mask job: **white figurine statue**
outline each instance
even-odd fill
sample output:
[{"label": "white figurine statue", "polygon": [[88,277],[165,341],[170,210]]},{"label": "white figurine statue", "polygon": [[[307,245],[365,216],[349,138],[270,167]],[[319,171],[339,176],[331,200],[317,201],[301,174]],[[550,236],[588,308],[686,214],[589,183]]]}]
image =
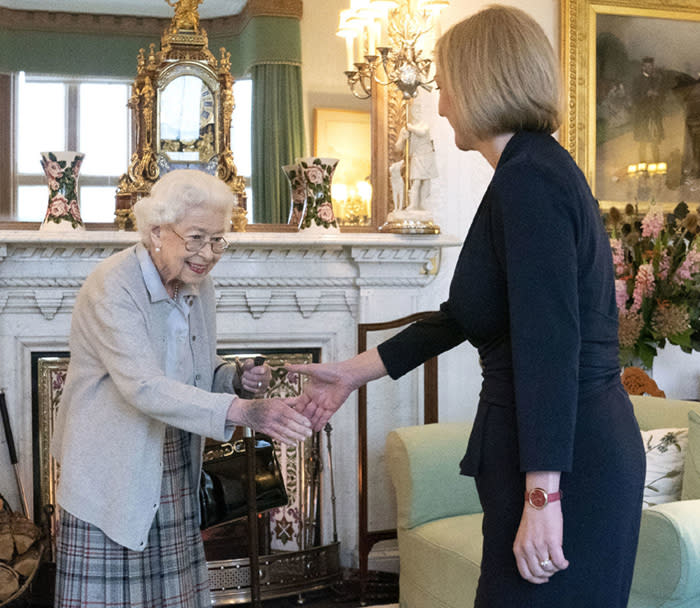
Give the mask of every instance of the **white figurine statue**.
[{"label": "white figurine statue", "polygon": [[[411,107],[410,121],[400,132],[396,144],[396,150],[402,150],[408,138],[409,144],[410,167],[409,172],[409,197],[407,211],[417,211],[423,209],[423,204],[429,199],[431,179],[438,177],[433,143],[428,125],[420,119],[420,106],[414,103]],[[392,179],[392,188],[394,187]]]}]

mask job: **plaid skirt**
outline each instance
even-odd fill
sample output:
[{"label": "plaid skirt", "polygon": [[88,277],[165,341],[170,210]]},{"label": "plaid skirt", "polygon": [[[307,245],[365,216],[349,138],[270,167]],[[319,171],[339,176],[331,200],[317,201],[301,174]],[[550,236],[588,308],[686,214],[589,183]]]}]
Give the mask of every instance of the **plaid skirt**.
[{"label": "plaid skirt", "polygon": [[101,607],[118,608],[210,608],[211,602],[208,573],[199,526],[198,513],[198,488],[191,488],[189,449],[191,434],[168,426],[164,448],[164,467],[160,503],[144,552],[132,551],[112,541],[99,529],[61,509],[59,528],[57,536],[55,608]]}]

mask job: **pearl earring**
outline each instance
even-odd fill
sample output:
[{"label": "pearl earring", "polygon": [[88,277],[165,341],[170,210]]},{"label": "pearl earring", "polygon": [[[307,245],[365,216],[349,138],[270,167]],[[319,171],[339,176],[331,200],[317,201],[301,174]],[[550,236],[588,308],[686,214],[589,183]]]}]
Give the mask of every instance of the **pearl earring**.
[{"label": "pearl earring", "polygon": [[160,247],[156,247],[155,250],[156,252],[160,252],[161,250],[161,248]]}]

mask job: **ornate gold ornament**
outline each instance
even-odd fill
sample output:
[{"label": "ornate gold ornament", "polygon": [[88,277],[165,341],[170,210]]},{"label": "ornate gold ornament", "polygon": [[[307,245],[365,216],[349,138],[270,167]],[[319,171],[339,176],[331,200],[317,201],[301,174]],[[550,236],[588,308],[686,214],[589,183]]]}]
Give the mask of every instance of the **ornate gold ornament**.
[{"label": "ornate gold ornament", "polygon": [[[148,54],[142,47],[137,58],[137,71],[128,105],[132,114],[132,136],[135,150],[131,157],[127,172],[121,176],[116,196],[115,220],[120,229],[135,229],[132,207],[141,198],[148,195],[153,185],[163,173],[179,168],[194,168],[214,174],[230,186],[239,203],[232,216],[235,230],[245,230],[245,211],[246,207],[245,180],[238,175],[230,145],[231,116],[235,105],[233,94],[230,53],[221,47],[218,61],[209,50],[207,33],[200,24],[198,5],[204,0],[164,0],[176,9],[173,19],[161,36],[160,50],[156,51],[154,43],[150,44]],[[166,117],[168,97],[166,91],[170,85],[182,78],[200,80],[201,96],[195,108],[189,107],[190,113],[195,115],[194,135],[188,138],[167,133]]]}]

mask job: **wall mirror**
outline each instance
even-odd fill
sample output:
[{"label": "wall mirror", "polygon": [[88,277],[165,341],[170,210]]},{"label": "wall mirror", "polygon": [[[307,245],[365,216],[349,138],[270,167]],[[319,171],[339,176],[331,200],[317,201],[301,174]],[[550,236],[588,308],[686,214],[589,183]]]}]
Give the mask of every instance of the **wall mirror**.
[{"label": "wall mirror", "polygon": [[562,52],[566,92],[567,118],[562,127],[562,141],[584,172],[603,209],[614,205],[620,207],[629,202],[644,207],[653,200],[670,210],[682,200],[693,208],[700,203],[700,57],[697,52],[700,35],[700,0],[565,0],[562,4]]},{"label": "wall mirror", "polygon": [[[334,95],[301,89],[301,0],[247,0],[241,14],[202,20],[199,29],[177,38],[171,20],[142,15],[120,16],[0,8],[0,138],[0,143],[15,159],[27,157],[26,166],[6,162],[0,169],[0,227],[10,229],[36,229],[46,209],[46,181],[39,163],[38,150],[79,150],[87,154],[80,179],[82,215],[89,229],[113,230],[115,191],[119,188],[123,207],[146,185],[158,163],[172,167],[173,163],[197,163],[206,170],[226,173],[230,179],[246,176],[236,182],[240,192],[255,190],[257,175],[266,183],[279,176],[283,209],[277,219],[261,217],[247,227],[249,231],[291,230],[287,225],[289,188],[279,167],[295,157],[311,153],[304,130],[304,105],[311,97],[320,106],[336,106]],[[249,76],[235,83],[236,114],[233,120],[253,124],[252,137],[267,151],[270,132],[256,126],[270,114],[270,107],[258,108],[249,99],[266,97],[266,90],[280,90],[276,79],[270,86],[264,79],[271,73],[286,86],[299,82],[298,101],[288,93],[283,98],[294,101],[299,117],[291,142],[300,142],[301,150],[285,153],[262,170],[239,151],[240,137],[232,138],[228,110],[235,102],[229,97],[231,74],[227,72],[228,54],[219,59],[219,47],[233,50],[230,73]],[[371,225],[342,227],[343,231],[374,231],[384,223],[391,199],[387,168],[393,154],[393,115],[382,90],[364,105],[339,105],[372,111],[371,139],[373,196]],[[192,112],[200,114],[212,103],[213,138],[210,125],[197,134],[193,117],[176,143],[161,118],[164,96],[177,95],[168,83],[196,77],[212,91]],[[120,86],[119,93],[104,92],[119,113],[119,121],[100,117],[99,127],[77,128],[83,119],[82,109],[100,107],[102,117],[116,115],[102,102],[76,103],[86,88]],[[34,149],[26,143],[44,141],[57,121],[65,122],[61,136]],[[273,199],[264,189],[254,207],[267,209]],[[21,200],[20,190],[31,193],[30,214]],[[32,96],[23,89],[24,75],[31,78]],[[67,52],[74,56],[69,69],[62,58]],[[197,2],[186,0],[179,5],[196,8]],[[273,127],[287,129],[289,125],[282,121]],[[211,137],[214,155],[206,151]],[[42,106],[30,105],[30,101],[41,100]],[[152,154],[142,153],[146,142]],[[86,145],[86,132],[94,135]],[[131,128],[131,116],[139,117]],[[52,91],[59,86],[66,94]],[[121,174],[128,176],[119,184]]]}]

